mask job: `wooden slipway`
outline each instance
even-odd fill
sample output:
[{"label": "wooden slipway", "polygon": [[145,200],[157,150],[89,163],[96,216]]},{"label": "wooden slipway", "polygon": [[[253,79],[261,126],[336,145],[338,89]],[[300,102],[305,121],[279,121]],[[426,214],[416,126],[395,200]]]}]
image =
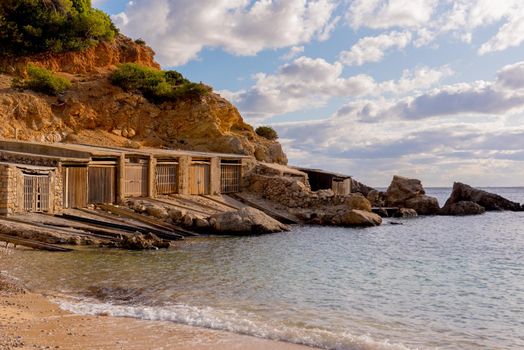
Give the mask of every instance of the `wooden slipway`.
[{"label": "wooden slipway", "polygon": [[271,209],[266,206],[256,203],[246,197],[241,195],[239,192],[235,194],[229,194],[229,196],[236,200],[244,203],[265,213],[271,217],[279,221],[284,224],[299,224],[298,221],[288,216],[278,213]]}]

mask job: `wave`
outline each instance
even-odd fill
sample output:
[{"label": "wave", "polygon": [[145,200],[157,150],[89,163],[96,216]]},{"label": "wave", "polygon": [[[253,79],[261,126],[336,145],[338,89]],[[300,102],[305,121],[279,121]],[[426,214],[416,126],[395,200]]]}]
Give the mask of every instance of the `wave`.
[{"label": "wave", "polygon": [[162,306],[139,306],[119,305],[81,300],[61,300],[54,300],[62,309],[76,314],[89,315],[107,314],[118,317],[131,317],[145,320],[164,321],[169,321],[192,326],[224,331],[274,340],[287,342],[331,350],[414,350],[404,345],[397,343],[390,343],[389,340],[379,341],[373,339],[368,335],[354,335],[348,332],[338,333],[316,328],[307,328],[291,327],[283,324],[273,325],[255,318],[256,316],[248,313],[242,314],[234,310],[221,310],[209,307],[198,307],[181,304]]}]

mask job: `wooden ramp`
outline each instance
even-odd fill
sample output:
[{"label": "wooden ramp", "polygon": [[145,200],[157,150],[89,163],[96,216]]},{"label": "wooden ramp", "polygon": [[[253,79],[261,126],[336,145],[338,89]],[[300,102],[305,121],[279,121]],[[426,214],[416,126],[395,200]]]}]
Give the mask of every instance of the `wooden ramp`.
[{"label": "wooden ramp", "polygon": [[181,235],[170,232],[164,230],[141,228],[143,227],[132,226],[101,220],[93,219],[85,217],[68,214],[61,214],[63,215],[58,215],[58,217],[77,222],[83,223],[100,228],[107,229],[122,231],[127,234],[132,233],[140,233],[145,234],[150,232],[154,234],[160,238],[170,240],[178,240],[184,238]]},{"label": "wooden ramp", "polygon": [[[228,198],[224,198],[224,196],[201,195],[200,195],[202,197],[217,203],[225,207],[229,208],[233,210],[239,210],[243,205],[239,202],[234,200],[230,197]],[[229,203],[225,201],[229,199]]]},{"label": "wooden ramp", "polygon": [[27,239],[13,236],[2,234],[0,234],[0,241],[2,241],[16,245],[27,247],[38,250],[42,250],[56,252],[69,252],[73,251],[73,249],[62,247],[55,245],[41,242],[34,240]]},{"label": "wooden ramp", "polygon": [[239,193],[229,194],[230,197],[248,205],[261,211],[273,218],[284,224],[299,224],[298,221],[288,216],[278,213],[271,209],[263,205],[257,203],[247,198]]},{"label": "wooden ramp", "polygon": [[198,236],[199,234],[168,223],[162,221],[154,218],[145,216],[137,213],[129,209],[106,204],[97,205],[102,209],[123,217],[128,217],[147,224],[161,230],[167,230],[174,233],[184,236]]}]

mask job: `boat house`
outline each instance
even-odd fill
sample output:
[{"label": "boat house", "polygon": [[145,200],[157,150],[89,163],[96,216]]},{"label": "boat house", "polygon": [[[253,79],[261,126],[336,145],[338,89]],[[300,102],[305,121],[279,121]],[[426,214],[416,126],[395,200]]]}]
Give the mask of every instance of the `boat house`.
[{"label": "boat house", "polygon": [[241,188],[242,173],[255,162],[252,157],[233,154],[227,154],[144,148],[138,150],[114,147],[105,147],[71,144],[50,144],[0,140],[0,214],[8,214],[22,212],[47,212],[52,213],[69,208],[83,208],[93,204],[117,204],[130,197],[153,197],[176,194],[187,195],[212,195],[239,192]]},{"label": "boat house", "polygon": [[294,168],[298,170],[307,174],[309,183],[313,191],[323,190],[330,189],[336,194],[341,195],[347,195],[351,193],[351,176],[337,173],[330,172],[318,169],[313,169],[296,167]]}]

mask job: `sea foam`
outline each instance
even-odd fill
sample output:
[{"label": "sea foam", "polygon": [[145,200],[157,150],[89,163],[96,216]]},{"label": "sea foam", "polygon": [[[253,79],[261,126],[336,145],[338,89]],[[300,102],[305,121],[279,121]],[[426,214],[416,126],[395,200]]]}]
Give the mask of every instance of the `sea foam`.
[{"label": "sea foam", "polygon": [[143,306],[115,305],[108,303],[102,303],[91,300],[70,299],[59,299],[53,300],[63,309],[77,314],[88,315],[107,314],[118,317],[129,317],[146,320],[175,322],[191,326],[213,329],[262,338],[299,344],[332,350],[415,350],[402,344],[392,343],[388,340],[378,341],[367,335],[354,335],[347,331],[339,334],[326,330],[315,328],[301,328],[282,325],[273,325],[255,319],[255,315],[248,314],[241,314],[234,310],[221,310],[210,307],[198,307],[180,304],[161,306]]}]

